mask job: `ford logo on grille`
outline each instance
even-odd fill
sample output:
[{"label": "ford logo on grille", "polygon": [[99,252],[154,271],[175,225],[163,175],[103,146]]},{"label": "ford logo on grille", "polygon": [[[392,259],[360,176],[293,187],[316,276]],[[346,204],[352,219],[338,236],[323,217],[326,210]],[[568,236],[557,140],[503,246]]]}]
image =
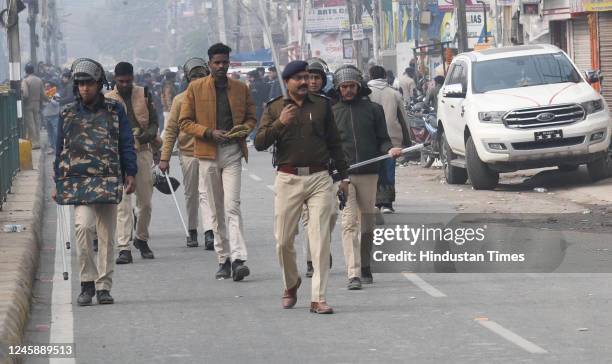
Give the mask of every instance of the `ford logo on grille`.
[{"label": "ford logo on grille", "polygon": [[545,122],[549,122],[555,119],[555,117],[556,117],[554,113],[546,112],[547,113],[542,113],[537,116],[536,118],[538,121]]}]

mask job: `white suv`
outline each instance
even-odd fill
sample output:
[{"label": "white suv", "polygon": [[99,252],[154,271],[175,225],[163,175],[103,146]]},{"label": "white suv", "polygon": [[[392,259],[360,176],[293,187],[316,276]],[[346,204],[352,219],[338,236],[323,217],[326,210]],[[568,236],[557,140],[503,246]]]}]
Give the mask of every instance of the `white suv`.
[{"label": "white suv", "polygon": [[441,157],[447,182],[453,184],[464,184],[469,176],[474,189],[492,189],[497,186],[500,172],[510,172],[523,169],[557,166],[563,170],[577,169],[579,165],[586,164],[591,178],[595,180],[607,177],[609,168],[608,149],[612,127],[610,115],[605,101],[590,85],[563,51],[553,45],[530,45],[492,49],[461,54],[454,59],[449,69],[447,77],[438,97],[438,114],[441,142]]}]

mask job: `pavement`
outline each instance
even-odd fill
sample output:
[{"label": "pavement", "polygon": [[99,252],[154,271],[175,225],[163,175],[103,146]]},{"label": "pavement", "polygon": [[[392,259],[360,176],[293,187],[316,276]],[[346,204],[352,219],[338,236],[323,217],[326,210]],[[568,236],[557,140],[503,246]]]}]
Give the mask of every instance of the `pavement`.
[{"label": "pavement", "polygon": [[[217,264],[215,255],[201,247],[187,249],[172,197],[155,193],[150,245],[156,256],[155,260],[145,261],[134,251],[135,263],[116,267],[112,292],[116,304],[105,306],[77,307],[75,301],[80,289],[74,251],[68,255],[72,273],[69,282],[61,279],[61,258],[55,246],[56,218],[54,204],[46,198],[40,263],[25,338],[26,343],[75,343],[76,359],[65,359],[64,363],[236,363],[301,363],[320,362],[343,363],[391,362],[446,363],[502,363],[511,362],[544,363],[607,362],[612,355],[612,312],[608,309],[612,298],[611,274],[532,273],[502,274],[451,274],[405,273],[374,274],[375,284],[358,291],[348,291],[338,224],[333,234],[332,249],[334,260],[328,292],[328,302],[336,311],[335,315],[319,316],[309,313],[310,280],[305,278],[298,295],[298,303],[292,311],[279,308],[282,287],[273,234],[274,174],[269,153],[258,153],[251,149],[250,163],[243,166],[242,204],[251,275],[242,282],[214,279]],[[498,191],[473,191],[469,185],[451,186],[443,182],[440,170],[411,166],[397,170],[398,200],[395,206],[398,212],[438,213],[477,212],[535,212],[582,213],[589,205],[560,197],[562,189],[572,190],[571,181],[559,185],[559,180],[584,179],[584,169],[570,176],[544,171],[504,176]],[[572,231],[572,248],[586,247],[599,261],[610,262],[610,254],[599,249],[609,247],[610,233],[593,231]],[[301,231],[296,240],[296,249],[301,273],[306,272]],[[178,160],[173,158],[170,172],[180,180]],[[48,359],[27,357],[24,363],[51,363]],[[533,187],[547,187],[550,192],[538,194]],[[181,187],[178,191],[181,208],[185,211]]]},{"label": "pavement", "polygon": [[20,224],[26,229],[18,233],[6,233],[0,230],[0,364],[17,362],[9,358],[6,350],[9,345],[17,345],[22,343],[23,331],[27,322],[35,276],[37,271],[41,236],[41,228],[44,186],[44,177],[46,173],[44,159],[45,155],[36,149],[33,153],[34,170],[19,172],[13,183],[12,193],[8,196],[7,201],[0,213],[0,228],[7,224]]}]

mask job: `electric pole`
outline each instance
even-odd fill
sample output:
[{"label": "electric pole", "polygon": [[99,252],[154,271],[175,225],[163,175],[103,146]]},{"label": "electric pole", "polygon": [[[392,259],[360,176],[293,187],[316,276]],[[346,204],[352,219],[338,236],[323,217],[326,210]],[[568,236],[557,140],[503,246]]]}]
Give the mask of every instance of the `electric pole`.
[{"label": "electric pole", "polygon": [[29,0],[28,5],[28,17],[27,22],[29,26],[30,40],[30,63],[34,67],[34,71],[38,72],[37,48],[38,46],[38,37],[36,33],[36,27],[38,11],[38,0]]},{"label": "electric pole", "polygon": [[[353,35],[352,29],[353,25],[355,25],[363,27],[362,22],[362,7],[361,0],[347,0],[347,6],[349,17],[349,23],[351,27],[351,32]],[[361,52],[361,47],[362,41],[353,39],[353,54],[355,59],[357,63],[356,65],[358,69],[363,70],[363,58]]]},{"label": "electric pole", "polygon": [[468,37],[467,30],[466,13],[466,9],[465,0],[454,0],[454,2],[457,14],[457,21],[458,27],[456,35],[458,39],[458,47],[459,53],[466,52],[468,49]]},{"label": "electric pole", "polygon": [[226,34],[225,23],[224,0],[217,0],[217,10],[218,22],[217,20],[219,35],[219,41],[224,44],[227,44],[227,39]]},{"label": "electric pole", "polygon": [[10,85],[17,98],[17,111],[18,125],[20,125],[20,134],[23,135],[22,118],[21,87],[21,65],[19,35],[19,23],[18,12],[24,9],[18,9],[18,1],[6,0],[8,12],[7,21],[5,25],[7,29],[7,40],[9,52],[9,71]]}]

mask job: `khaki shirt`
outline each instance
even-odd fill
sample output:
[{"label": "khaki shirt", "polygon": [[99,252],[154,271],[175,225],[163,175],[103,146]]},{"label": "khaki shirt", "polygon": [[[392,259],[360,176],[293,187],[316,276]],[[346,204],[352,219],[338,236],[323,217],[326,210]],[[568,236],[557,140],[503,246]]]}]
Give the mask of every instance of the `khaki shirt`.
[{"label": "khaki shirt", "polygon": [[313,94],[308,94],[298,112],[297,119],[288,125],[283,125],[279,119],[285,101],[280,97],[271,101],[266,105],[254,143],[257,150],[264,150],[276,143],[276,149],[275,164],[279,166],[288,165],[295,167],[302,167],[320,165],[327,165],[331,159],[343,179],[348,177],[347,171],[348,167],[334,118],[330,102],[326,97]]},{"label": "khaki shirt", "polygon": [[179,130],[178,123],[178,119],[182,102],[184,97],[184,93],[180,93],[173,100],[168,119],[166,121],[163,136],[163,144],[160,161],[169,161],[176,141],[178,137],[179,148],[182,154],[188,156],[193,156],[194,141],[194,137]]},{"label": "khaki shirt", "polygon": [[24,102],[24,108],[39,108],[42,102],[48,102],[49,100],[45,93],[43,81],[38,77],[34,75],[28,75],[22,80],[21,87],[22,94],[21,95]]}]

